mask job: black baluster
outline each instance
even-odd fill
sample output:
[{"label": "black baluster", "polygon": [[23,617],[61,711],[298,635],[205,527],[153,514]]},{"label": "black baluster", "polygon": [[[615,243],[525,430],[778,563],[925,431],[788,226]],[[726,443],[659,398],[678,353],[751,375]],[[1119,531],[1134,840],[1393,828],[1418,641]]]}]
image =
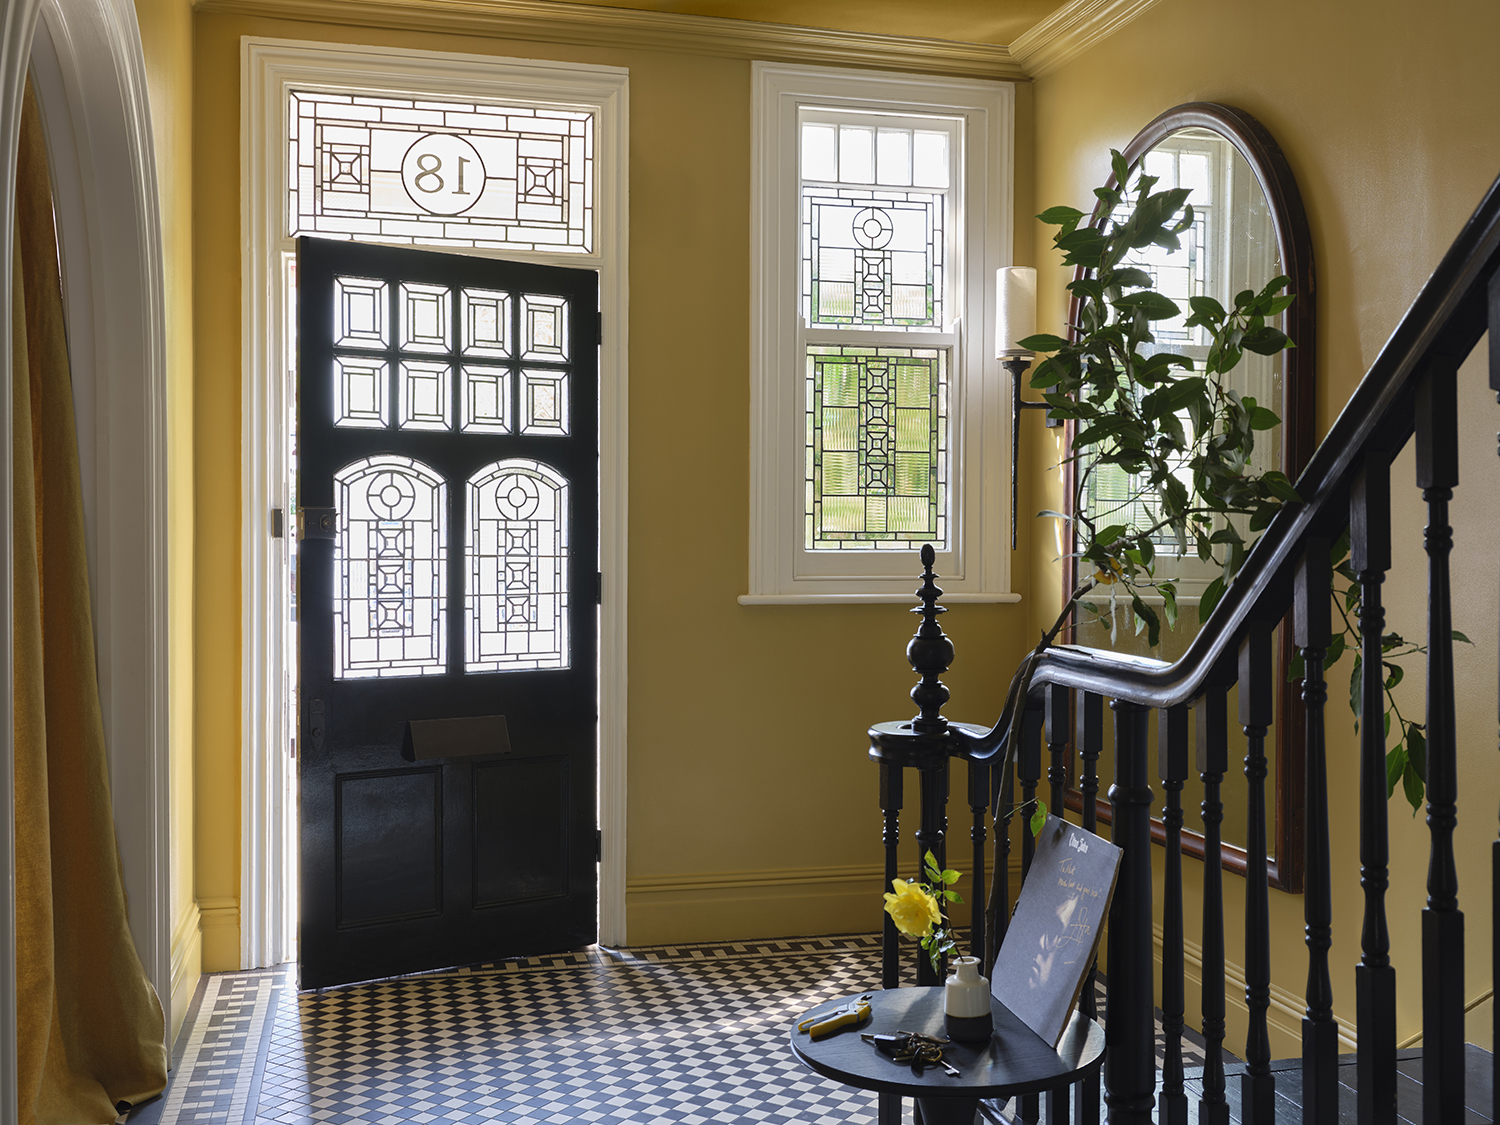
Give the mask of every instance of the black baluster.
[{"label": "black baluster", "polygon": [[[1062,818],[1064,811],[1064,797],[1066,786],[1065,752],[1067,747],[1071,692],[1067,687],[1048,684],[1045,689],[1044,704],[1044,725],[1049,754],[1048,778],[1049,782],[1049,813]],[[1068,1116],[1069,1090],[1065,1088],[1048,1092],[1046,1098],[1048,1124],[1066,1125]]]},{"label": "black baluster", "polygon": [[1270,1049],[1267,1021],[1270,981],[1268,884],[1265,783],[1266,776],[1265,737],[1272,720],[1272,630],[1269,624],[1251,621],[1240,644],[1239,695],[1241,723],[1249,745],[1244,768],[1248,783],[1246,850],[1247,859],[1245,912],[1246,996],[1249,1018],[1245,1057],[1247,1066],[1241,1082],[1241,1116],[1246,1125],[1273,1125],[1275,1113],[1274,1077],[1270,1069]]},{"label": "black baluster", "polygon": [[[1097,765],[1103,743],[1103,696],[1085,691],[1079,699],[1077,744],[1080,758],[1079,779],[1082,801],[1082,827],[1091,832],[1097,832],[1097,796],[1099,784]],[[1100,1078],[1097,1072],[1076,1085],[1077,1125],[1100,1125]],[[1085,980],[1080,1004],[1083,1014],[1090,1019],[1098,1019],[1096,988],[1097,959],[1091,964]]]},{"label": "black baluster", "polygon": [[1106,1027],[1105,1094],[1111,1125],[1151,1121],[1155,1086],[1152,907],[1150,820],[1152,791],[1148,782],[1148,708],[1122,699],[1110,703],[1115,715],[1115,781],[1109,790],[1112,809],[1112,841],[1124,851],[1110,912],[1108,940],[1109,992]]},{"label": "black baluster", "polygon": [[1381,597],[1383,578],[1391,563],[1389,461],[1376,450],[1366,454],[1351,486],[1350,526],[1351,564],[1361,583],[1360,625],[1362,666],[1360,734],[1360,841],[1361,883],[1364,893],[1361,963],[1356,967],[1357,1075],[1358,1120],[1361,1125],[1392,1125],[1396,1119],[1396,980],[1389,956],[1390,942],[1385,906],[1388,877],[1389,837],[1387,815],[1382,646],[1385,619]]},{"label": "black baluster", "polygon": [[1009,881],[1010,869],[1009,860],[1012,848],[1010,831],[1013,817],[1014,768],[1002,759],[991,769],[992,807],[995,811],[995,884],[997,892],[991,905],[994,923],[989,932],[985,964],[987,971],[991,970],[1008,929],[1011,899]]},{"label": "black baluster", "polygon": [[[1492,275],[1489,283],[1488,300],[1490,375],[1490,385],[1500,403],[1500,273]],[[1492,981],[1500,980],[1500,839],[1492,843]],[[1492,1052],[1492,1091],[1500,1091],[1500,1050]],[[1492,1045],[1500,1042],[1500,1005],[1492,1003],[1493,1016]],[[1497,434],[1497,445],[1500,445],[1500,434]]]},{"label": "black baluster", "polygon": [[[942,591],[937,585],[934,571],[935,553],[930,544],[924,544],[920,554],[924,568],[921,587],[915,592],[922,605],[911,610],[923,619],[907,647],[907,660],[921,678],[910,694],[919,707],[919,715],[911,721],[911,730],[918,735],[938,736],[948,731],[948,721],[940,714],[951,693],[938,677],[952,664],[955,649],[938,622],[939,615],[946,612],[946,607],[937,604]],[[948,784],[947,757],[940,762],[925,764],[919,769],[921,818],[916,837],[919,853],[915,881],[925,881],[924,859],[929,850],[941,868],[945,858],[946,807]],[[917,985],[922,986],[937,985],[940,981],[924,951],[917,953]]]},{"label": "black baluster", "polygon": [[[879,767],[880,781],[880,799],[884,819],[883,840],[885,859],[884,884],[887,891],[891,890],[893,880],[899,877],[899,816],[903,801],[904,771],[902,767],[881,763]],[[882,989],[898,988],[900,980],[900,964],[899,933],[891,915],[882,911],[883,922],[882,939]]]},{"label": "black baluster", "polygon": [[1047,685],[1045,692],[1045,736],[1049,751],[1049,812],[1059,817],[1063,817],[1066,783],[1067,779],[1065,757],[1067,746],[1071,698],[1071,689],[1056,685]]},{"label": "black baluster", "polygon": [[985,817],[990,803],[990,786],[991,762],[968,761],[967,766],[968,793],[972,817],[971,840],[973,847],[973,869],[972,882],[968,893],[971,919],[970,954],[986,966],[985,905],[985,849],[987,834]]},{"label": "black baluster", "polygon": [[1201,1125],[1228,1125],[1230,1118],[1226,1095],[1222,1045],[1225,1033],[1224,931],[1221,833],[1223,810],[1219,789],[1228,766],[1227,691],[1221,684],[1209,684],[1195,704],[1196,760],[1205,795],[1200,810],[1204,827],[1203,911],[1202,932],[1202,1033],[1204,1037],[1206,1061],[1198,1117]]},{"label": "black baluster", "polygon": [[1304,918],[1309,961],[1303,1034],[1303,1122],[1312,1125],[1338,1119],[1338,1027],[1332,1012],[1333,995],[1328,960],[1331,943],[1331,897],[1324,716],[1327,686],[1324,680],[1324,660],[1331,637],[1330,613],[1331,579],[1328,541],[1316,538],[1308,541],[1296,576],[1294,606],[1294,639],[1304,658],[1303,700],[1306,705],[1304,842],[1305,846]]},{"label": "black baluster", "polygon": [[1456,365],[1438,359],[1418,389],[1416,408],[1417,483],[1429,508],[1424,541],[1429,560],[1426,766],[1427,820],[1431,836],[1427,905],[1423,913],[1423,1101],[1425,1122],[1463,1121],[1465,1082],[1464,920],[1457,901],[1458,884],[1452,837],[1456,826],[1457,775],[1452,648],[1452,616],[1449,559],[1453,542],[1447,507],[1458,482]]},{"label": "black baluster", "polygon": [[1023,882],[1029,872],[1035,848],[1034,838],[1029,830],[1029,819],[1034,810],[1028,806],[1035,798],[1041,775],[1041,746],[1043,722],[1042,708],[1032,705],[1029,700],[1025,714],[1020,751],[1017,757],[1017,773],[1021,788],[1021,806],[1024,810],[1022,838],[1022,874]]},{"label": "black baluster", "polygon": [[[930,851],[941,869],[944,853],[945,806],[947,795],[947,766],[946,761],[938,767],[920,769],[921,825],[915,834],[918,846],[917,871],[912,881],[923,882],[928,881],[925,871],[925,857]],[[931,986],[941,983],[941,975],[935,971],[925,950],[916,952],[917,962],[916,982],[918,986]]]},{"label": "black baluster", "polygon": [[1167,795],[1163,819],[1165,830],[1162,999],[1164,1046],[1159,1125],[1187,1125],[1188,1105],[1184,1084],[1182,1045],[1185,1000],[1182,865],[1182,829],[1184,820],[1181,799],[1188,768],[1188,710],[1183,705],[1158,712],[1158,776]]},{"label": "black baluster", "polygon": [[[1034,810],[1026,806],[1035,799],[1041,775],[1041,748],[1044,720],[1043,708],[1028,698],[1024,721],[1023,734],[1017,766],[1018,777],[1022,788],[1022,804],[1023,810],[1021,824],[1022,852],[1022,885],[1029,873],[1035,850],[1035,840],[1030,829],[1030,818]],[[1039,1121],[1040,1107],[1038,1094],[1026,1094],[1019,1098],[1019,1120],[1026,1122]]]}]

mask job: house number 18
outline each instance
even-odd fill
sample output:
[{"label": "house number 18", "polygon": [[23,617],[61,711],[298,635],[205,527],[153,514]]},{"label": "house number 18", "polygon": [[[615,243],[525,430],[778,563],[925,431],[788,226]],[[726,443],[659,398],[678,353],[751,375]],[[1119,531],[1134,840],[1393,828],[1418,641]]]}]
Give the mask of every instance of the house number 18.
[{"label": "house number 18", "polygon": [[423,135],[410,146],[402,161],[402,182],[407,194],[418,207],[433,214],[457,215],[473,207],[483,192],[486,184],[484,163],[475,147],[462,137],[450,134],[429,133]]}]

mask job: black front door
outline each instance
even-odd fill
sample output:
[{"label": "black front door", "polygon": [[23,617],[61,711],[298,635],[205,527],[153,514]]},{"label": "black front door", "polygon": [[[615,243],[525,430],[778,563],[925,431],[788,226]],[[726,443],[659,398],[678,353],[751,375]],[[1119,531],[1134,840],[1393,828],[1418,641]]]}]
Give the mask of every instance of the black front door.
[{"label": "black front door", "polygon": [[302,987],[315,987],[589,944],[596,935],[597,281],[595,272],[304,238],[299,243],[299,386],[298,431],[301,857],[300,958]]}]

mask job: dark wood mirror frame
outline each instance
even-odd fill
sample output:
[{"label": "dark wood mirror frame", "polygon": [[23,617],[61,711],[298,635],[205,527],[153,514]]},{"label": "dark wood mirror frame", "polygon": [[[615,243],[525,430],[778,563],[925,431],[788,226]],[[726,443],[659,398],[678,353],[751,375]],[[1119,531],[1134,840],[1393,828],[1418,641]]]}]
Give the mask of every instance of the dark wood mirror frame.
[{"label": "dark wood mirror frame", "polygon": [[[1301,197],[1285,156],[1268,131],[1249,113],[1221,104],[1195,101],[1170,109],[1149,123],[1122,152],[1132,168],[1153,148],[1173,133],[1190,128],[1209,130],[1229,140],[1253,170],[1270,208],[1283,270],[1297,299],[1286,311],[1284,329],[1296,346],[1283,353],[1281,452],[1282,468],[1294,482],[1308,463],[1315,443],[1316,285],[1311,239]],[[1302,892],[1304,859],[1303,822],[1305,711],[1298,690],[1286,682],[1286,671],[1294,653],[1290,613],[1280,629],[1279,680],[1285,687],[1276,723],[1274,825],[1269,835],[1275,849],[1269,865],[1270,885],[1291,893]],[[1224,843],[1223,868],[1241,875],[1248,869],[1245,848]],[[1200,833],[1183,831],[1183,854],[1202,859],[1205,845]],[[1071,462],[1064,473],[1065,502],[1071,507],[1073,483]],[[1153,841],[1165,843],[1165,827],[1159,819],[1152,819]],[[1098,800],[1099,823],[1111,821],[1109,801]],[[1076,589],[1076,565],[1070,558],[1065,589]],[[1066,806],[1081,809],[1082,794],[1069,788]],[[1066,443],[1071,448],[1073,423],[1068,424]],[[1069,324],[1076,322],[1076,304],[1070,307]]]}]

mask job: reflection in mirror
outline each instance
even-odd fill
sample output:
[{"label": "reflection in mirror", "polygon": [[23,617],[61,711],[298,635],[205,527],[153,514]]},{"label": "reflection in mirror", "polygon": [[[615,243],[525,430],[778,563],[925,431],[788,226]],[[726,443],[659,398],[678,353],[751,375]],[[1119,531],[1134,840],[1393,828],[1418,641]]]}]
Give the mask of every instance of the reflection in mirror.
[{"label": "reflection in mirror", "polygon": [[[1296,479],[1312,446],[1313,268],[1300,201],[1279,149],[1253,118],[1227,107],[1197,104],[1170,111],[1147,127],[1124,154],[1158,180],[1157,189],[1186,188],[1195,214],[1177,249],[1147,246],[1132,263],[1152,274],[1154,288],[1183,308],[1182,316],[1153,323],[1154,349],[1190,356],[1201,371],[1210,344],[1206,330],[1185,325],[1193,297],[1211,297],[1228,306],[1240,290],[1260,290],[1277,275],[1288,274],[1296,300],[1278,325],[1291,336],[1297,348],[1270,357],[1248,353],[1227,379],[1236,391],[1277,412],[1283,425],[1263,435],[1252,456],[1257,470],[1279,469]],[[1128,626],[1129,614],[1110,615],[1118,624],[1113,636],[1088,613],[1080,614],[1073,639],[1079,645],[1174,661],[1184,653],[1198,631],[1197,604],[1201,593],[1218,572],[1214,565],[1182,552],[1170,530],[1156,538],[1158,578],[1175,580],[1182,613],[1174,630],[1163,630],[1160,646],[1154,651]],[[1267,804],[1267,835],[1277,853],[1272,882],[1288,890],[1300,889],[1300,824],[1287,814],[1301,788],[1302,707],[1296,688],[1281,675],[1277,686],[1278,750],[1269,760],[1269,782],[1278,799]],[[1106,523],[1151,523],[1151,502],[1121,469],[1105,466],[1091,474],[1085,504]],[[1225,822],[1226,866],[1243,869],[1246,829],[1243,773],[1232,768],[1224,783]],[[1186,828],[1201,835],[1202,786],[1194,770],[1182,796]],[[1114,771],[1108,725],[1099,773],[1106,789]],[[1244,759],[1245,738],[1231,726],[1230,761]],[[1288,627],[1277,640],[1283,668],[1291,653]],[[1201,838],[1184,841],[1185,852],[1201,854]],[[1231,693],[1230,715],[1238,710]]]}]

